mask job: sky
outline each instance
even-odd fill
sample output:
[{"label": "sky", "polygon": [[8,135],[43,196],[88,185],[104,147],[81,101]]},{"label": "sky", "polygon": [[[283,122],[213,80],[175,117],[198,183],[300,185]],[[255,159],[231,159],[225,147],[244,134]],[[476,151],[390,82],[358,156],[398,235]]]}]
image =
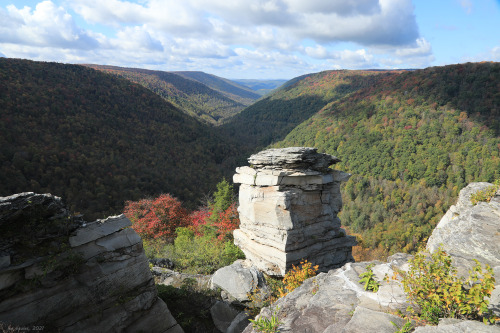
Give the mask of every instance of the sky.
[{"label": "sky", "polygon": [[422,68],[467,62],[500,61],[500,0],[202,0],[0,0],[0,56],[4,57],[77,64],[87,63],[168,71],[200,71],[232,79],[289,79],[304,74],[334,69],[377,69]]}]

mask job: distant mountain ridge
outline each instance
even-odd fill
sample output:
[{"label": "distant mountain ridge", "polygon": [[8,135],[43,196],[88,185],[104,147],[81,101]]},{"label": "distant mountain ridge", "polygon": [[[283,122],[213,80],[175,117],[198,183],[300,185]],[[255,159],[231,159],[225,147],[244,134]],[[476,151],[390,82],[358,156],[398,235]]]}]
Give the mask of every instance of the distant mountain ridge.
[{"label": "distant mountain ridge", "polygon": [[102,65],[86,64],[85,66],[111,74],[123,77],[133,82],[140,84],[173,104],[190,115],[211,124],[219,125],[249,105],[260,96],[246,88],[228,80],[201,72],[170,72]]},{"label": "distant mountain ridge", "polygon": [[233,79],[232,81],[236,82],[244,86],[248,87],[259,94],[259,95],[263,96],[278,88],[289,80],[273,79],[275,80],[255,79]]},{"label": "distant mountain ridge", "polygon": [[244,85],[242,85],[235,81],[223,78],[210,74],[199,71],[174,71],[173,73],[181,76],[201,83],[223,94],[227,97],[247,106],[251,104],[261,96]]}]

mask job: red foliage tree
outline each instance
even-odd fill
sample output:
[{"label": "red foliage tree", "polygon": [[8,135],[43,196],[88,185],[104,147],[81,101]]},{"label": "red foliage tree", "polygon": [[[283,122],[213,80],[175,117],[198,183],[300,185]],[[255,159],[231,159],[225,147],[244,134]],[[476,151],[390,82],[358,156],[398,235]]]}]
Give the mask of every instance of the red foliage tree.
[{"label": "red foliage tree", "polygon": [[225,210],[219,214],[219,219],[213,224],[217,229],[218,239],[222,240],[225,239],[231,238],[232,232],[239,227],[240,222],[238,213],[237,208],[235,203],[233,203]]},{"label": "red foliage tree", "polygon": [[130,201],[126,202],[124,213],[133,223],[132,228],[138,232],[143,238],[156,238],[163,237],[169,239],[174,238],[176,228],[188,226],[189,221],[187,211],[181,206],[181,202],[177,199],[169,194],[161,194],[158,198],[152,199],[145,199],[135,202]]},{"label": "red foliage tree", "polygon": [[213,214],[206,207],[193,212],[189,216],[189,227],[199,236],[203,236],[206,231],[210,229],[215,230],[218,240],[226,240],[231,239],[232,232],[239,227],[239,220],[236,203],[233,203],[225,210],[219,213],[217,220],[211,222],[210,218]]},{"label": "red foliage tree", "polygon": [[203,234],[203,226],[206,225],[211,215],[211,213],[206,207],[192,212],[189,216],[189,226],[194,232],[197,236],[202,236]]}]

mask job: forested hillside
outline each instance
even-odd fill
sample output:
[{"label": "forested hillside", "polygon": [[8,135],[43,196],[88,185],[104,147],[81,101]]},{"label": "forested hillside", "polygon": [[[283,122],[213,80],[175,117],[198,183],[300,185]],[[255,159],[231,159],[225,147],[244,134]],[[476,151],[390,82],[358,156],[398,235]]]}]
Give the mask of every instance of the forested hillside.
[{"label": "forested hillside", "polygon": [[392,75],[396,72],[384,71],[329,71],[304,76],[289,81],[277,91],[253,104],[231,119],[228,123],[224,124],[221,128],[229,136],[237,138],[250,151],[256,147],[262,148],[274,142],[281,140],[298,125],[319,111],[330,102],[335,101],[359,89],[373,85],[377,81],[379,76]]},{"label": "forested hillside", "polygon": [[[135,200],[164,193],[171,193],[192,207],[224,176],[230,178],[236,165],[245,165],[250,154],[271,144],[275,146],[311,146],[343,159],[336,167],[354,174],[343,188],[344,208],[340,219],[351,231],[359,234],[364,245],[382,252],[411,251],[427,236],[456,197],[460,189],[472,181],[491,181],[500,178],[500,63],[463,64],[412,71],[328,71],[302,76],[289,81],[278,90],[247,108],[218,128],[202,124],[185,112],[206,118],[208,106],[228,111],[235,102],[202,84],[172,73],[99,66],[105,73],[81,66],[0,58],[0,196],[25,191],[50,192],[68,199],[71,209],[85,213],[88,219],[121,212],[125,200]],[[164,99],[169,99],[190,111],[182,110]],[[220,123],[223,114],[210,118]],[[138,81],[147,88],[129,81]]]},{"label": "forested hillside", "polygon": [[[500,63],[470,63],[414,71],[373,76],[370,84],[324,106],[320,112],[298,126],[275,146],[312,146],[343,159],[336,167],[354,174],[343,188],[344,207],[340,220],[353,231],[360,234],[366,246],[392,252],[401,250],[413,251],[418,243],[428,236],[444,213],[455,200],[459,190],[471,181],[493,181],[500,177]],[[327,76],[335,73],[323,73],[323,85],[327,82]]]},{"label": "forested hillside", "polygon": [[[133,82],[140,84],[173,104],[186,113],[207,123],[219,125],[239,112],[260,96],[243,87],[238,88],[236,83],[230,84],[224,79],[200,72],[181,72],[177,73],[133,68],[125,68],[112,66],[94,65],[85,65],[97,70],[123,77]],[[197,73],[196,78],[204,78],[208,84],[203,83],[199,80],[189,78],[187,75],[180,75],[180,73]]]},{"label": "forested hillside", "polygon": [[231,173],[234,165],[228,168],[224,161],[235,155],[235,149],[214,132],[214,128],[200,123],[146,88],[121,78],[81,66],[0,58],[0,195],[8,195],[24,191],[47,192],[60,196],[67,200],[71,209],[85,213],[88,219],[122,212],[124,200],[134,200],[162,193],[170,193],[195,206],[198,199],[211,190],[222,177],[224,169]]}]

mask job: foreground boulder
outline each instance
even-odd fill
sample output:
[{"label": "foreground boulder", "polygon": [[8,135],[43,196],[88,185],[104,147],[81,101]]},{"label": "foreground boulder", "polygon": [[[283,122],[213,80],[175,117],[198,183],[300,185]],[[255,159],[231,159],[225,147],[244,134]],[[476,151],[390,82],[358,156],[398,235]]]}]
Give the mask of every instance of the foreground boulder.
[{"label": "foreground boulder", "polygon": [[263,274],[247,260],[238,260],[231,265],[221,268],[215,272],[211,279],[211,288],[219,288],[229,296],[228,299],[234,299],[240,302],[245,302],[249,301],[248,295],[258,290],[266,292],[267,288]]},{"label": "foreground boulder", "polygon": [[36,326],[43,327],[45,331],[74,332],[183,332],[171,315],[165,303],[159,299],[140,238],[130,226],[130,221],[122,215],[89,223],[70,215],[60,198],[47,194],[23,193],[0,198],[0,322],[3,328]]},{"label": "foreground boulder", "polygon": [[299,265],[302,260],[307,260],[319,266],[319,270],[324,272],[353,261],[352,246],[356,244],[355,237],[347,236],[337,215],[342,205],[340,190],[340,183],[347,180],[350,175],[337,170],[330,170],[328,166],[341,161],[332,155],[318,153],[315,148],[292,147],[280,149],[270,149],[251,156],[248,160],[251,166],[237,168],[232,181],[241,184],[239,191],[239,206],[240,228],[234,231],[235,244],[239,246],[245,254],[247,259],[260,270],[270,275],[282,276],[295,265]]}]

